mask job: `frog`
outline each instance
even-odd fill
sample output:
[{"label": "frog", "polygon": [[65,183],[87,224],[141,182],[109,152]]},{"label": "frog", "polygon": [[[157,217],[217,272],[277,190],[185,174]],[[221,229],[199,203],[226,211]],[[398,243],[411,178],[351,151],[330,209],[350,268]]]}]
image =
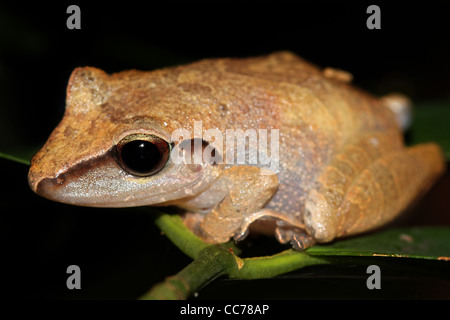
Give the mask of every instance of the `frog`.
[{"label": "frog", "polygon": [[[96,207],[133,207],[138,206],[179,207],[184,225],[206,243],[219,244],[232,240],[241,241],[249,234],[264,234],[298,250],[371,231],[389,224],[428,190],[445,170],[445,160],[441,148],[432,142],[411,146],[405,146],[404,133],[410,101],[404,97],[377,97],[352,84],[352,73],[331,67],[322,68],[289,51],[281,51],[254,57],[222,58],[207,58],[191,63],[148,71],[130,70],[109,74],[95,67],[78,67],[72,73],[68,83],[64,116],[40,151],[32,158],[28,178],[31,189],[39,195],[54,201],[72,205]],[[258,145],[259,141],[270,141],[272,165],[256,161],[247,148],[242,161],[236,161],[236,144],[229,144],[225,137],[231,131],[263,133],[256,141],[246,137],[241,141],[246,147]]]}]

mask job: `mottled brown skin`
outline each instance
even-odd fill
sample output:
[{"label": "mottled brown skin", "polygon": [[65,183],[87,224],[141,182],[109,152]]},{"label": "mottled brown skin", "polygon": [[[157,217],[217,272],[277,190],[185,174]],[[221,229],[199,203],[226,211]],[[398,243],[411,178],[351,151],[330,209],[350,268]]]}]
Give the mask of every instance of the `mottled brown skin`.
[{"label": "mottled brown skin", "polygon": [[[80,205],[95,206],[178,205],[190,211],[185,216],[185,222],[194,232],[208,242],[225,242],[231,237],[242,238],[253,221],[274,221],[275,234],[280,242],[291,241],[296,248],[302,249],[316,242],[327,242],[339,237],[365,232],[391,221],[419,195],[427,190],[444,169],[444,159],[438,146],[430,143],[405,149],[395,114],[376,98],[350,85],[351,75],[334,69],[322,70],[288,52],[279,52],[268,56],[245,59],[217,59],[203,60],[189,65],[147,72],[126,71],[110,75],[91,67],[76,69],[71,76],[67,91],[67,108],[63,119],[42,149],[33,159],[29,175],[30,186],[34,191],[53,200]],[[193,132],[194,121],[202,121],[203,129],[216,128],[223,132],[228,129],[280,129],[280,170],[273,175],[261,174],[261,167],[246,165],[209,165],[193,168],[180,167],[170,162],[158,173],[149,177],[134,177],[122,171],[113,154],[114,147],[122,138],[132,133],[152,133],[170,142],[172,131],[183,128]]]}]

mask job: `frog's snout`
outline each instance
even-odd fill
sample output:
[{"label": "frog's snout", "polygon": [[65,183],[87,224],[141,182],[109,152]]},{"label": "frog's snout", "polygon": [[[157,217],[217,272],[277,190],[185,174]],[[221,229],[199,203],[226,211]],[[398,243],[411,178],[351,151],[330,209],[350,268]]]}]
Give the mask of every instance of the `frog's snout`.
[{"label": "frog's snout", "polygon": [[56,200],[54,196],[57,186],[56,179],[46,178],[37,181],[29,180],[29,183],[32,190],[37,194],[44,197],[52,200]]},{"label": "frog's snout", "polygon": [[58,194],[60,193],[65,180],[63,175],[53,178],[46,177],[42,177],[34,171],[33,167],[31,167],[28,176],[28,181],[29,185],[33,192],[41,196],[51,200],[60,201]]}]

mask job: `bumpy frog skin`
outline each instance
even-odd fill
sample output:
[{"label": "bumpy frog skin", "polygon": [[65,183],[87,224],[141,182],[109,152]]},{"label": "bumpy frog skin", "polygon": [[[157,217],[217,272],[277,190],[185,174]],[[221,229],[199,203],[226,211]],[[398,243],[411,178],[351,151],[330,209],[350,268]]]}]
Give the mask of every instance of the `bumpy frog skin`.
[{"label": "bumpy frog skin", "polygon": [[[110,75],[93,67],[78,68],[73,71],[68,85],[65,115],[44,146],[32,160],[28,183],[36,193],[52,200],[81,206],[118,207],[153,205],[161,206],[176,205],[186,209],[185,224],[196,234],[209,243],[222,243],[233,237],[238,240],[244,238],[248,231],[272,234],[282,243],[290,242],[298,249],[371,230],[389,222],[405,209],[413,200],[425,192],[445,169],[444,157],[439,147],[432,143],[409,147],[404,147],[400,125],[389,99],[378,99],[350,85],[351,75],[346,72],[327,68],[322,70],[289,52],[279,52],[267,56],[244,59],[209,59],[187,65],[148,72],[126,71]],[[215,147],[215,155],[225,159],[230,150],[217,148],[218,139],[205,135],[207,129],[217,129],[225,135],[226,130],[267,129],[267,133],[278,131],[278,167],[274,170],[262,164],[236,163],[204,161],[197,164],[175,161],[175,154],[190,158],[181,144],[200,140],[203,150],[209,146]],[[120,151],[123,145],[132,140],[149,140],[166,157],[151,174],[140,175],[124,166]],[[174,140],[173,131],[185,130],[193,136]],[[193,126],[200,121],[203,129],[199,132]]]}]

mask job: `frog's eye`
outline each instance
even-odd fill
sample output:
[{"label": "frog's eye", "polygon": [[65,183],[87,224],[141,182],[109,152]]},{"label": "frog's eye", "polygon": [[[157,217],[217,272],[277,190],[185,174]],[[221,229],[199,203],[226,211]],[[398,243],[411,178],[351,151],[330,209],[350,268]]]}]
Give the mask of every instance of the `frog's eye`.
[{"label": "frog's eye", "polygon": [[148,134],[131,134],[122,139],[116,146],[116,158],[120,166],[129,173],[136,176],[149,176],[155,174],[163,168],[169,158],[170,152],[170,144],[166,141],[154,135]]}]

